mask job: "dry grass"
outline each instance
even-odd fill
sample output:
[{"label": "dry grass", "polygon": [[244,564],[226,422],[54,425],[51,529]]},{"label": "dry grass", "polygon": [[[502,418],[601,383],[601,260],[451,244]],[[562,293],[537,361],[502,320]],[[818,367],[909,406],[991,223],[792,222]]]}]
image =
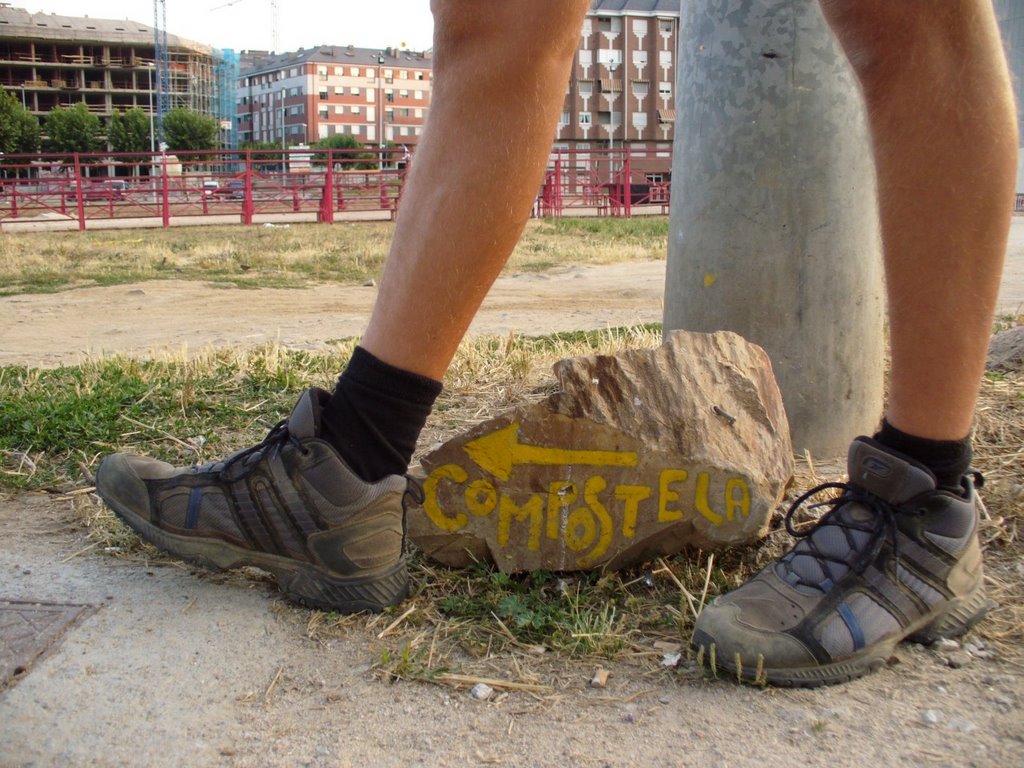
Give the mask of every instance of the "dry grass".
[{"label": "dry grass", "polygon": [[[7,234],[0,238],[0,295],[61,290],[69,288],[156,279],[220,281],[244,287],[298,287],[324,281],[360,283],[378,276],[384,263],[394,224],[368,222],[343,224],[262,227],[212,226],[165,229]],[[531,221],[506,268],[511,271],[539,270],[567,264],[620,262],[663,258],[667,247],[667,222],[662,216],[644,219]]]}]

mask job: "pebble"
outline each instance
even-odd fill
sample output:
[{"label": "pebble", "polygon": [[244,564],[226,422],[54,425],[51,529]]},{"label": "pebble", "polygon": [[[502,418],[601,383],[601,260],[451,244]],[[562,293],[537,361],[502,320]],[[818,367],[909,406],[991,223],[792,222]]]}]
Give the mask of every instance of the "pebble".
[{"label": "pebble", "polygon": [[470,696],[474,699],[480,701],[486,701],[492,698],[495,692],[492,687],[484,683],[478,683],[470,690]]},{"label": "pebble", "polygon": [[950,668],[957,669],[964,667],[971,661],[972,657],[969,653],[962,651],[956,651],[945,656],[945,662]]},{"label": "pebble", "polygon": [[947,651],[955,651],[960,649],[960,643],[955,640],[946,638],[941,638],[932,643],[931,648],[936,651],[940,652]]},{"label": "pebble", "polygon": [[945,718],[941,710],[929,709],[922,712],[920,716],[921,722],[927,725],[935,725],[941,722]]},{"label": "pebble", "polygon": [[973,723],[967,720],[960,718],[954,718],[950,720],[948,725],[950,729],[965,733],[971,733],[978,727]]}]

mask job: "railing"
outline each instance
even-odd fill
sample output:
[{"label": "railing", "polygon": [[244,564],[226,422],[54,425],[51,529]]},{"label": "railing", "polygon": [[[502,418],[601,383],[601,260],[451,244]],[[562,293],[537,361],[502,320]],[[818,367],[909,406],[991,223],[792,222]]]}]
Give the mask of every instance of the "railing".
[{"label": "railing", "polygon": [[[181,153],[6,156],[0,164],[0,229],[85,229],[103,226],[168,226],[181,223],[259,223],[294,221],[334,222],[343,220],[394,219],[398,212],[407,175],[416,158],[403,150],[320,150],[294,148],[286,150],[216,151]],[[616,149],[589,152],[564,150],[553,153],[533,210],[535,216],[589,215],[620,216],[667,212],[670,195],[670,159],[661,154]]]}]

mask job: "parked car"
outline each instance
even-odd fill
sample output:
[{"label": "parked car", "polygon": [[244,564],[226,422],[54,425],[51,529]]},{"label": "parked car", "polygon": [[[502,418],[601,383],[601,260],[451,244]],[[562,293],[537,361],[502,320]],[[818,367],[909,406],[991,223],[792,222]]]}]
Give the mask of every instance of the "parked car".
[{"label": "parked car", "polygon": [[216,193],[220,186],[219,182],[214,179],[207,179],[202,182],[202,189],[204,197],[208,197]]},{"label": "parked car", "polygon": [[[83,201],[95,201],[124,200],[129,186],[128,182],[120,179],[98,179],[94,180],[83,180],[82,189]],[[77,197],[77,190],[72,188],[68,197],[74,201]]]},{"label": "parked car", "polygon": [[234,199],[243,199],[245,195],[245,182],[242,180],[233,180],[228,182],[224,185],[212,190],[212,195],[223,198]]}]

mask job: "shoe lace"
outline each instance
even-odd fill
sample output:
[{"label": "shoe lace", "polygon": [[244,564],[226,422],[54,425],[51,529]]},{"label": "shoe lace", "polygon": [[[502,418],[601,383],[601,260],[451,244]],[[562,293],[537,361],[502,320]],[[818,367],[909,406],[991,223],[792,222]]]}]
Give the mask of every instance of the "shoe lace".
[{"label": "shoe lace", "polygon": [[[895,562],[899,561],[897,534],[896,509],[889,502],[850,483],[827,482],[812,488],[797,498],[790,506],[784,518],[785,528],[789,534],[801,541],[779,561],[795,576],[797,584],[826,592],[849,571],[860,573],[875,559],[886,539],[891,541]],[[810,505],[807,509],[815,509],[826,506],[832,507],[811,528],[799,530],[794,527],[794,515],[808,500],[828,490],[839,490],[840,494],[827,500]],[[816,533],[829,526],[841,529],[846,542],[846,550],[827,552],[815,538]],[[793,562],[797,557],[812,557],[825,575],[821,580],[808,578]],[[851,503],[866,508],[871,512],[868,520],[858,520],[841,513],[842,509]],[[854,530],[869,534],[866,542],[856,540]]]},{"label": "shoe lace", "polygon": [[249,448],[236,452],[222,461],[197,467],[195,471],[214,471],[224,480],[231,482],[243,479],[252,474],[268,450],[278,448],[286,443],[293,445],[302,455],[306,455],[309,449],[304,446],[301,440],[288,431],[288,419],[282,419],[273,426],[261,442]]}]

